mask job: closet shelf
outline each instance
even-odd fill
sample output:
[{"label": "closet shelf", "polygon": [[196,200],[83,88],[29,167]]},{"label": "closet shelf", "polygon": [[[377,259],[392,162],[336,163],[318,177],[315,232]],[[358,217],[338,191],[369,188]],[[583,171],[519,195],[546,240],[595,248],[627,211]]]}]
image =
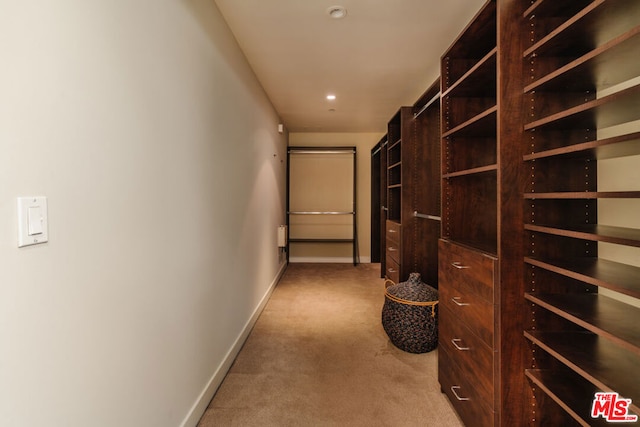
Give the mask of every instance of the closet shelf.
[{"label": "closet shelf", "polygon": [[566,129],[578,126],[594,129],[604,128],[640,119],[640,84],[612,94],[550,115],[526,124],[523,129],[530,131],[542,128],[557,129]]},{"label": "closet shelf", "polygon": [[611,423],[602,418],[594,419],[591,416],[591,403],[595,394],[601,390],[583,378],[570,371],[566,370],[534,369],[527,369],[525,372],[526,377],[542,390],[546,394],[550,397],[572,417],[576,421],[583,426],[588,427],[610,427]]},{"label": "closet shelf", "polygon": [[470,176],[488,173],[495,173],[497,170],[497,164],[489,165],[470,169],[452,172],[445,173],[441,176],[445,179]]},{"label": "closet shelf", "polygon": [[558,315],[592,332],[602,336],[622,347],[640,356],[640,325],[637,321],[640,317],[640,309],[596,293],[543,294],[533,293],[525,293],[525,299]]},{"label": "closet shelf", "polygon": [[587,240],[605,242],[636,247],[640,247],[640,230],[636,229],[593,224],[554,226],[546,225],[524,224],[525,230],[534,231],[555,235]]},{"label": "closet shelf", "polygon": [[595,334],[586,332],[552,332],[524,331],[525,337],[597,387],[604,391],[614,391],[627,398],[632,399],[631,410],[637,413],[640,411],[637,405],[640,400],[640,386],[635,375],[630,374],[637,371],[637,357],[631,352],[618,346]]},{"label": "closet shelf", "polygon": [[524,93],[535,91],[551,91],[560,90],[564,91],[585,92],[603,89],[629,80],[640,74],[640,63],[637,59],[640,55],[640,44],[638,40],[640,36],[640,28],[633,28],[626,33],[590,51],[586,54],[525,86]]},{"label": "closet shelf", "polygon": [[465,122],[443,133],[442,137],[444,138],[468,136],[476,136],[480,137],[485,136],[495,136],[496,128],[497,106],[494,105],[481,113],[471,118]]},{"label": "closet shelf", "polygon": [[600,258],[592,258],[588,257],[580,258],[554,259],[549,259],[530,257],[524,257],[525,263],[580,281],[612,290],[636,298],[640,298],[640,283],[637,278],[640,277],[640,267],[633,266]]},{"label": "closet shelf", "polygon": [[609,199],[628,198],[640,198],[640,191],[629,191],[607,192],[556,192],[534,193],[524,193],[524,199],[528,200],[545,199],[604,199],[611,198]]},{"label": "closet shelf", "polygon": [[609,138],[574,144],[528,154],[523,156],[523,161],[533,161],[539,159],[562,156],[571,157],[581,157],[595,159],[606,159],[623,157],[640,154],[640,132],[636,132]]},{"label": "closet shelf", "polygon": [[[598,46],[599,40],[608,40],[625,32],[635,26],[634,22],[623,17],[633,15],[639,10],[640,4],[637,0],[618,0],[612,1],[596,0],[589,3],[586,7],[542,38],[532,46],[524,51],[523,57],[528,58],[532,55],[540,56],[575,57]],[[608,32],[607,37],[596,38],[603,29]],[[533,12],[529,17],[533,17]]]},{"label": "closet shelf", "polygon": [[534,15],[537,17],[560,17],[569,18],[577,13],[593,1],[594,0],[572,0],[568,5],[562,2],[558,2],[557,0],[537,0],[524,12],[523,16],[525,19],[529,19]]},{"label": "closet shelf", "polygon": [[467,72],[444,92],[442,97],[491,97],[495,98],[496,84],[497,47],[495,47],[473,67]]}]

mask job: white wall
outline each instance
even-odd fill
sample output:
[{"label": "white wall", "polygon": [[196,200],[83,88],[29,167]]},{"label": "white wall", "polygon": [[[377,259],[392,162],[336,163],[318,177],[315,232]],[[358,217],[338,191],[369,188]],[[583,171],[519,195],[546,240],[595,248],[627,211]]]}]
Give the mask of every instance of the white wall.
[{"label": "white wall", "polygon": [[[295,133],[291,132],[290,136],[289,145],[294,146],[355,146],[357,153],[357,227],[360,261],[366,263],[371,262],[371,150],[385,133]],[[290,248],[290,262],[351,262],[352,246],[344,244],[299,244]],[[347,185],[351,185],[350,181]]]},{"label": "white wall", "polygon": [[[286,135],[277,134],[278,118],[211,0],[67,0],[28,2],[0,0],[0,319],[0,426],[194,426],[286,263],[276,247],[276,226],[285,222]],[[17,249],[17,196],[48,196],[50,243]]]}]

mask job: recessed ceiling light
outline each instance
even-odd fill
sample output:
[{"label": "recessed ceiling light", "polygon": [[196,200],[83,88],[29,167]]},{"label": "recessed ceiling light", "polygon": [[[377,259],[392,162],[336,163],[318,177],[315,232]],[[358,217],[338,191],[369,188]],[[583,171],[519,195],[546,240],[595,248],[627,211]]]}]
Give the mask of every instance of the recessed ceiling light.
[{"label": "recessed ceiling light", "polygon": [[336,19],[340,19],[344,18],[347,14],[347,13],[346,9],[342,6],[331,6],[331,7],[327,9],[327,12],[331,18]]},{"label": "recessed ceiling light", "polygon": [[326,99],[329,100],[334,100],[336,99],[336,95],[330,94],[326,96]]}]

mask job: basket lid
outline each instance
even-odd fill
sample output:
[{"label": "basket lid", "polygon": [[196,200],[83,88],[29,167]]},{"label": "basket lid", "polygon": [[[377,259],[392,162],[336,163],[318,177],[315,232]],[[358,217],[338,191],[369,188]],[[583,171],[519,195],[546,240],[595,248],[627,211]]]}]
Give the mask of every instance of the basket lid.
[{"label": "basket lid", "polygon": [[386,290],[386,293],[397,298],[408,301],[421,302],[438,301],[438,291],[434,288],[421,281],[421,274],[413,272],[415,273],[410,273],[408,280],[394,285],[389,286]]}]

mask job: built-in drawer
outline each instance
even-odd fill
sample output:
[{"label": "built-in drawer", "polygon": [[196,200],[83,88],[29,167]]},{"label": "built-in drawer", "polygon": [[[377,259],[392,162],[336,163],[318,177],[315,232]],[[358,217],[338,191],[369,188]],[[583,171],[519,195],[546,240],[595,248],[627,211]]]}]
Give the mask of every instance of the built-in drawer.
[{"label": "built-in drawer", "polygon": [[[450,283],[440,280],[439,285],[439,296],[440,306],[449,310],[452,315],[450,321],[456,323],[463,323],[481,340],[490,348],[494,348],[494,305],[472,294],[460,289]],[[441,319],[441,325],[445,321]]]},{"label": "built-in drawer", "polygon": [[442,391],[446,394],[460,417],[466,426],[482,427],[495,425],[496,418],[495,413],[489,403],[483,399],[474,385],[475,379],[475,373],[466,371],[460,368],[445,348],[439,346],[438,351],[439,371],[438,375]]},{"label": "built-in drawer", "polygon": [[386,223],[386,238],[387,244],[390,240],[394,242],[398,247],[401,240],[401,224],[393,221],[387,220]]},{"label": "built-in drawer", "polygon": [[480,398],[487,401],[493,408],[493,400],[494,386],[493,382],[494,374],[494,353],[491,347],[474,334],[463,323],[458,321],[454,313],[441,305],[439,312],[439,348],[446,350],[458,367],[472,375],[474,379],[473,384]]},{"label": "built-in drawer", "polygon": [[400,261],[400,248],[397,242],[396,242],[392,240],[387,240],[386,245],[386,257],[395,260],[399,265]]},{"label": "built-in drawer", "polygon": [[439,288],[442,284],[454,286],[459,290],[467,295],[474,295],[492,304],[494,301],[494,275],[497,258],[482,252],[458,245],[446,240],[441,239],[439,242]]},{"label": "built-in drawer", "polygon": [[392,280],[395,284],[399,283],[400,268],[398,263],[387,255],[386,260],[386,266],[385,277],[390,280]]}]

